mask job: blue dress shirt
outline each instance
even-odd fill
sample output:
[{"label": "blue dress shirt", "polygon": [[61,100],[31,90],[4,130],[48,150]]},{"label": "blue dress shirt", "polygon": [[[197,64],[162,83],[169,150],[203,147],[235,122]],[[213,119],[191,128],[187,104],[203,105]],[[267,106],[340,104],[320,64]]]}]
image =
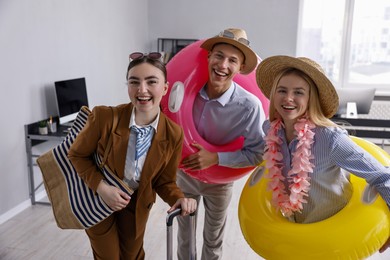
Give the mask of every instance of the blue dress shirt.
[{"label": "blue dress shirt", "polygon": [[210,143],[214,145],[221,145],[226,144],[236,139],[242,135],[245,139],[244,144],[241,150],[230,152],[218,152],[219,161],[219,165],[232,168],[240,168],[250,166],[257,165],[261,162],[264,148],[262,125],[265,120],[265,116],[261,102],[257,97],[240,86],[233,82],[230,88],[218,98],[209,100],[204,87],[199,92],[194,102],[193,111],[193,118],[195,126],[202,137]]},{"label": "blue dress shirt", "polygon": [[[312,174],[309,175],[311,184],[308,199],[308,203],[303,204],[303,209],[302,213],[296,213],[290,220],[300,223],[309,223],[319,221],[327,218],[333,215],[343,208],[348,202],[352,195],[352,186],[349,180],[349,174],[351,173],[366,180],[382,197],[390,207],[390,169],[385,167],[380,163],[370,154],[354,142],[349,137],[346,130],[336,127],[316,127],[314,130],[314,143],[312,146],[313,162],[315,166]],[[288,144],[285,135],[283,127],[278,134],[283,141],[281,148],[283,156],[284,167],[281,171],[285,177],[291,168],[292,154],[295,152],[298,141],[296,138]],[[265,134],[270,127],[270,123],[267,119],[263,127]]]}]

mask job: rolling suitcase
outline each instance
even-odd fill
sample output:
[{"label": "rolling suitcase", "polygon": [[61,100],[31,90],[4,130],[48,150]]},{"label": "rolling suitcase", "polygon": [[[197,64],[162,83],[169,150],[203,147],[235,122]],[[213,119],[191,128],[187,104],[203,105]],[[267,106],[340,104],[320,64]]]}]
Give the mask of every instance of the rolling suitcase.
[{"label": "rolling suitcase", "polygon": [[[172,260],[173,258],[173,236],[172,229],[173,221],[176,216],[180,216],[181,212],[181,208],[179,208],[168,214],[166,219],[167,231],[167,258],[168,260]],[[195,260],[195,242],[196,244],[195,237],[195,212],[189,215],[190,221],[189,233],[190,235],[190,243],[189,258],[187,259],[194,260]]]}]

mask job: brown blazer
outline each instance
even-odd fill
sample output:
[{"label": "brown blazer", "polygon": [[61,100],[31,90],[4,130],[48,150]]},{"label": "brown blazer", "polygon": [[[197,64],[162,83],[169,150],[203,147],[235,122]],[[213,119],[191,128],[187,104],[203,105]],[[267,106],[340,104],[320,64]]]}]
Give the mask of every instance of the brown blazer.
[{"label": "brown blazer", "polygon": [[[168,118],[162,113],[160,113],[158,128],[154,136],[143,167],[139,187],[137,192],[136,211],[136,229],[135,234],[137,238],[139,234],[145,228],[150,209],[155,201],[157,192],[160,197],[171,206],[180,198],[185,196],[176,184],[176,172],[181,156],[183,137],[183,132],[182,128]],[[69,151],[68,156],[73,165],[80,176],[92,190],[96,191],[98,184],[103,178],[93,160],[92,155],[96,150],[102,157],[109,137],[112,126],[112,108],[105,106],[97,106],[92,111],[85,126],[76,139]],[[119,121],[113,137],[113,142],[111,150],[108,155],[107,164],[110,169],[123,180],[128,141],[130,133],[129,124],[133,105],[130,103],[117,106]]]}]

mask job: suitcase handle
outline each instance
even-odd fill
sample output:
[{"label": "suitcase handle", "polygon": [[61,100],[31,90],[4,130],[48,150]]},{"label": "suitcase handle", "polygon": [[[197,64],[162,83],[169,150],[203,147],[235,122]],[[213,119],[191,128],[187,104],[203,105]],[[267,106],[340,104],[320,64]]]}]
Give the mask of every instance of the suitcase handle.
[{"label": "suitcase handle", "polygon": [[[172,226],[174,218],[179,215],[181,214],[181,208],[178,208],[168,214],[166,220],[167,226]],[[195,212],[189,214],[190,216],[194,216],[195,214]]]},{"label": "suitcase handle", "polygon": [[[169,213],[168,214],[166,218],[167,228],[167,259],[169,260],[173,259],[172,230],[173,221],[175,217],[180,215],[181,213],[181,208],[178,208],[173,211]],[[189,229],[190,231],[190,238],[191,238],[189,247],[190,253],[189,259],[192,260],[196,259],[195,254],[196,256],[195,249],[195,212],[189,214],[191,220]]]}]

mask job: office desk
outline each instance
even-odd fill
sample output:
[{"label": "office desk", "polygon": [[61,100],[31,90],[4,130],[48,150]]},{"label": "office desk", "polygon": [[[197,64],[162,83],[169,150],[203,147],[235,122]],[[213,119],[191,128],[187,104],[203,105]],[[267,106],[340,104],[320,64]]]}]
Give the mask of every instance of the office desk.
[{"label": "office desk", "polygon": [[50,133],[46,135],[40,135],[38,131],[38,122],[30,124],[24,125],[25,131],[25,137],[27,160],[28,173],[29,187],[29,193],[32,204],[49,204],[48,202],[44,202],[36,201],[35,194],[38,189],[43,185],[43,182],[36,186],[34,180],[34,166],[37,166],[36,160],[41,154],[33,154],[32,148],[34,146],[47,141],[56,141],[61,142],[65,137],[67,133],[66,131],[69,127],[58,125],[56,133]]},{"label": "office desk", "polygon": [[[386,139],[390,139],[390,120],[373,119],[361,118],[347,118],[335,117],[331,119],[331,120],[347,129],[350,134],[358,137],[367,138],[372,138],[385,140]],[[382,145],[383,149],[384,142],[383,140]]]}]

